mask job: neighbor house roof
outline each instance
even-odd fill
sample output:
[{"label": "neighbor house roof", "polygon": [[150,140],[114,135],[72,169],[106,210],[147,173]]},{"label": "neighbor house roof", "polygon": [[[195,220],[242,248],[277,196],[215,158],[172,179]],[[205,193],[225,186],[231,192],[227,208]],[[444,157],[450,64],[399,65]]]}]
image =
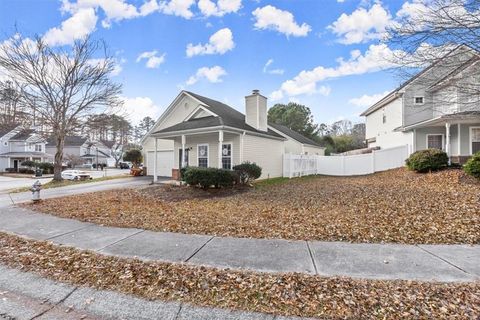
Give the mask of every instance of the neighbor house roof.
[{"label": "neighbor house roof", "polygon": [[32,134],[36,131],[32,129],[24,129],[22,130],[21,130],[16,134],[10,138],[10,140],[14,140],[19,141],[27,140],[30,136]]},{"label": "neighbor house roof", "polygon": [[264,134],[277,138],[284,138],[269,128],[267,132],[256,129],[245,122],[245,115],[229,106],[221,102],[197,94],[186,91],[184,92],[203,103],[208,109],[217,116],[210,116],[192,119],[174,125],[155,132],[153,133],[165,133],[172,132],[195,129],[222,126],[226,126],[257,133]]},{"label": "neighbor house roof", "polygon": [[269,123],[268,125],[288,136],[293,139],[303,144],[306,144],[319,147],[323,147],[318,143],[287,127],[286,126],[274,123]]},{"label": "neighbor house roof", "polygon": [[[88,138],[80,136],[66,136],[65,139],[64,146],[81,146],[86,142]],[[50,136],[47,141],[49,143],[47,144],[55,145],[55,140],[54,136]]]},{"label": "neighbor house roof", "polygon": [[116,141],[110,140],[106,140],[100,139],[100,142],[107,147],[111,149],[114,145],[115,145]]},{"label": "neighbor house roof", "polygon": [[24,152],[20,151],[15,151],[11,152],[8,152],[0,154],[0,157],[44,157],[53,158],[53,155],[46,153],[42,152],[28,151]]},{"label": "neighbor house roof", "polygon": [[12,131],[12,130],[16,128],[16,126],[14,125],[8,125],[6,126],[2,126],[2,128],[0,128],[0,137],[2,137]]},{"label": "neighbor house roof", "polygon": [[[391,101],[396,99],[401,90],[424,74],[438,64],[444,58],[451,55],[452,53],[461,48],[466,48],[472,50],[478,54],[479,53],[476,49],[464,44],[462,44],[457,46],[446,54],[440,59],[439,59],[412,77],[397,88],[386,95],[384,97],[360,114],[360,116],[366,116],[383,107],[387,103]],[[461,65],[460,68],[464,68],[475,61],[477,61],[473,59],[466,61],[470,64]],[[438,80],[443,81],[447,77],[451,76],[451,72]]]}]

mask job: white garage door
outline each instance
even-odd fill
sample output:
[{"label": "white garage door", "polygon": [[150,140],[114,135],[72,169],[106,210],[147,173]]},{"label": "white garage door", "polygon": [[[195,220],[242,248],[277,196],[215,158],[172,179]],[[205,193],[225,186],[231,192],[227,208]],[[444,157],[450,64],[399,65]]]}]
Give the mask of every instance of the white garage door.
[{"label": "white garage door", "polygon": [[[157,175],[160,176],[171,177],[172,174],[172,170],[174,162],[174,156],[173,151],[157,151]],[[146,160],[147,167],[147,175],[153,175],[154,165],[154,151],[147,151],[147,162]]]}]

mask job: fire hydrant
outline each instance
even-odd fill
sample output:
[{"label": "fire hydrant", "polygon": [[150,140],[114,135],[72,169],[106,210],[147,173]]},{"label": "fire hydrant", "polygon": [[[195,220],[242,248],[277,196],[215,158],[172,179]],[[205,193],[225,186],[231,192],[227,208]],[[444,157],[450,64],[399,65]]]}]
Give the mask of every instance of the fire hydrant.
[{"label": "fire hydrant", "polygon": [[32,186],[31,190],[32,192],[32,201],[35,203],[41,200],[40,197],[40,192],[42,184],[41,184],[39,180],[37,180]]}]

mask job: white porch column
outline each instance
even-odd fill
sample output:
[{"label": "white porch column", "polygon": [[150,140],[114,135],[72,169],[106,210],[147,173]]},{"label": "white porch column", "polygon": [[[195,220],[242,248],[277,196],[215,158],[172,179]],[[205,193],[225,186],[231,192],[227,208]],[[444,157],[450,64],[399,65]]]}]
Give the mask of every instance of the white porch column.
[{"label": "white porch column", "polygon": [[457,143],[458,141],[457,148],[457,153],[460,158],[461,154],[461,126],[459,122],[457,125]]},{"label": "white porch column", "polygon": [[181,166],[182,168],[186,166],[185,159],[186,159],[185,152],[186,136],[184,135],[181,136],[182,149],[182,153]]},{"label": "white porch column", "polygon": [[222,167],[222,146],[224,139],[224,135],[223,131],[220,130],[219,133],[218,150],[218,163],[217,167],[221,169]]},{"label": "white porch column", "polygon": [[239,159],[239,163],[240,165],[243,161],[244,147],[244,137],[246,133],[245,131],[241,134],[240,135],[240,146]]},{"label": "white porch column", "polygon": [[[155,148],[154,153],[153,173],[153,179],[154,183],[157,182],[158,177],[157,170],[157,160],[158,140],[159,139],[155,138],[154,147]],[[148,171],[148,168],[147,169]]]},{"label": "white porch column", "polygon": [[445,125],[446,127],[446,143],[445,147],[447,155],[449,158],[449,165],[450,163],[450,158],[451,154],[450,149],[450,123],[447,122]]},{"label": "white porch column", "polygon": [[416,129],[414,129],[413,132],[412,137],[413,135],[412,148],[411,153],[417,152],[416,151],[417,148],[416,143],[417,137],[416,133]]}]

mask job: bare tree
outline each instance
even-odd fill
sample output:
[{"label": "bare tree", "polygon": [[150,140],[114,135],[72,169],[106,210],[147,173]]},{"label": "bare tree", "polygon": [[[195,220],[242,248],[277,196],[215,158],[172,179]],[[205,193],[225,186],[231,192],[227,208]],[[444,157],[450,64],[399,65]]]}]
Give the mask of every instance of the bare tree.
[{"label": "bare tree", "polygon": [[[113,83],[109,77],[115,66],[115,60],[107,54],[105,43],[101,41],[94,41],[88,37],[74,43],[72,47],[54,48],[45,43],[39,36],[33,41],[17,35],[4,43],[0,48],[0,66],[18,82],[22,84],[22,98],[26,104],[36,111],[51,130],[55,139],[56,150],[55,157],[54,180],[61,180],[61,173],[65,135],[77,131],[84,118],[101,108],[109,108],[121,105],[119,97],[121,90],[121,85]],[[100,51],[103,56],[100,60],[96,54]]]},{"label": "bare tree", "polygon": [[[394,51],[393,62],[400,67],[395,71],[403,80],[407,80],[418,74],[420,69],[427,68],[416,81],[427,90],[427,100],[431,101],[430,107],[441,106],[443,107],[436,111],[449,113],[449,106],[461,104],[461,111],[477,110],[480,99],[480,0],[426,0],[412,5],[409,13],[404,15],[388,29],[385,41]],[[428,69],[429,65],[434,67]]]},{"label": "bare tree", "polygon": [[66,158],[68,165],[72,168],[74,168],[85,163],[85,162],[80,156],[72,154],[67,154],[65,158]]},{"label": "bare tree", "polygon": [[121,143],[117,143],[113,146],[112,151],[112,153],[111,154],[115,161],[115,167],[117,168],[119,164],[119,162],[123,159],[124,151],[124,145]]}]

